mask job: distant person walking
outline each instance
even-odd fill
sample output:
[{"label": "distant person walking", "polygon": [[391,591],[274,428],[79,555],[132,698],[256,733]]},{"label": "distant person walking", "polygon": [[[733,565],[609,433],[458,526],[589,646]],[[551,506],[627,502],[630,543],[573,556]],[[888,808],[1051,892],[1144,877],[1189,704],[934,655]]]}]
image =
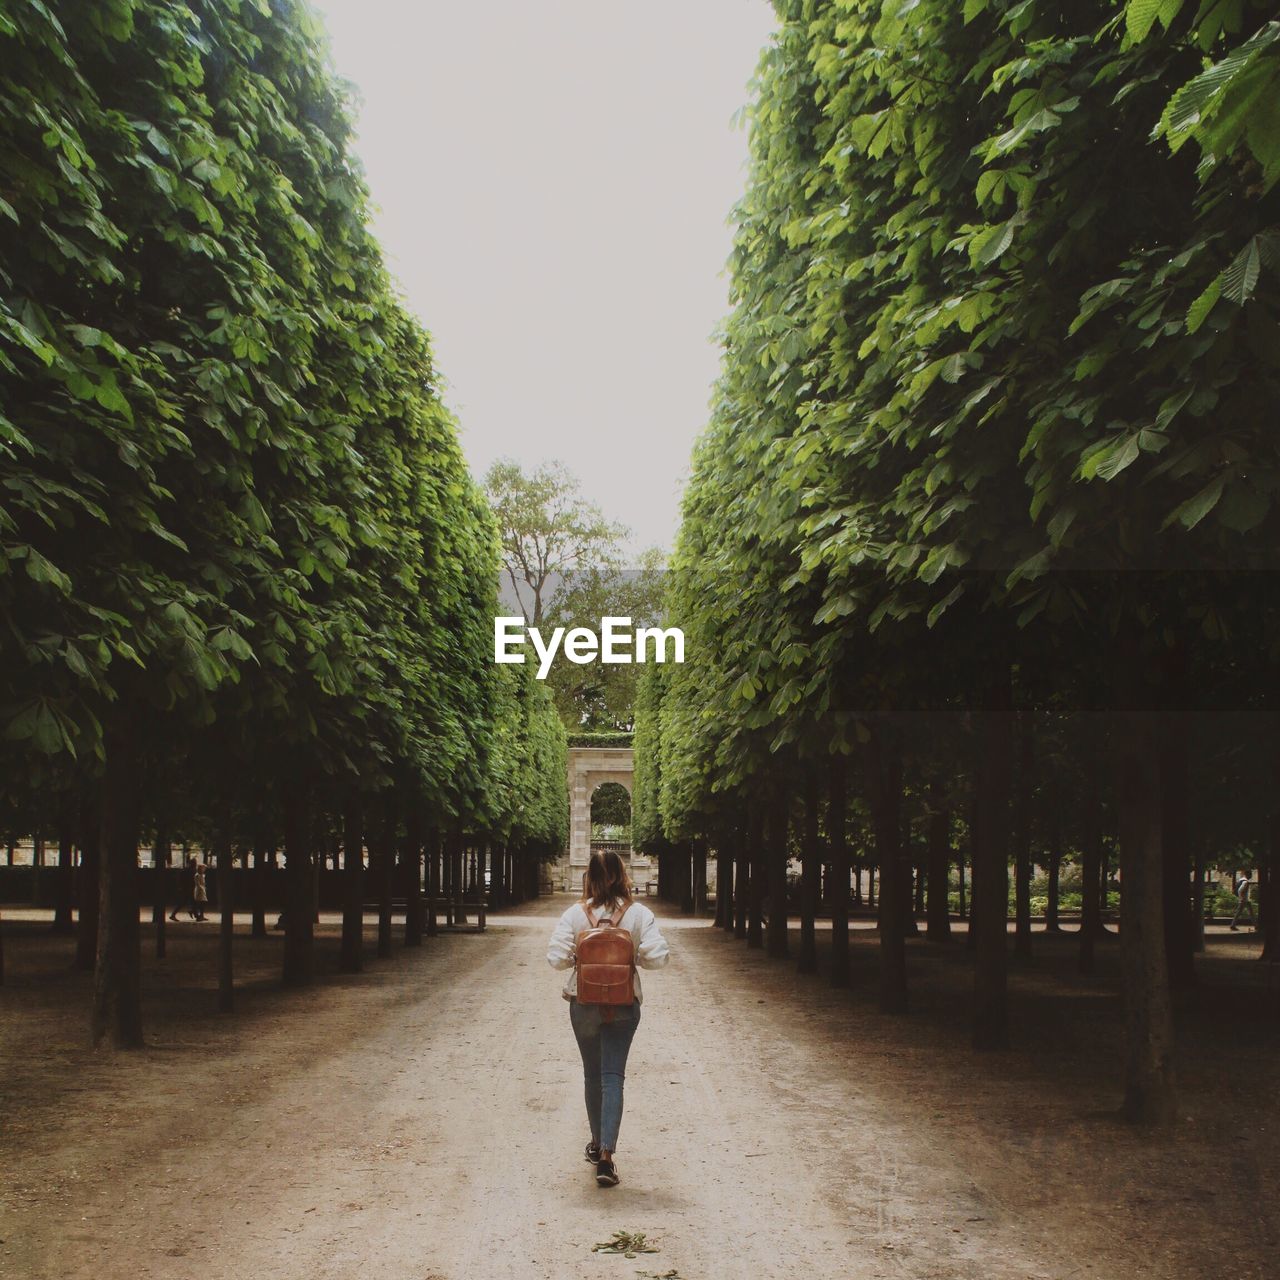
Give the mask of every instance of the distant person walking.
[{"label": "distant person walking", "polygon": [[570,1019],[583,1062],[585,1102],[591,1137],[585,1158],[596,1165],[596,1182],[601,1187],[617,1186],[619,1178],[614,1160],[623,1110],[623,1090],[627,1056],[640,1019],[642,992],[636,967],[656,969],[668,963],[669,951],[651,910],[633,899],[624,862],[616,852],[592,853],[585,875],[582,899],[563,912],[550,941],[547,960],[555,970],[571,970],[561,993],[570,1003]]},{"label": "distant person walking", "polygon": [[[196,862],[195,858],[188,858],[180,873],[180,881],[177,899],[186,901],[186,910],[193,921],[198,919],[195,894]],[[179,906],[175,905],[168,918],[177,923]]]},{"label": "distant person walking", "polygon": [[1238,878],[1236,885],[1237,907],[1230,926],[1231,931],[1238,931],[1238,926],[1243,914],[1247,912],[1251,924],[1256,924],[1256,918],[1254,906],[1251,897],[1251,879],[1246,872]]},{"label": "distant person walking", "polygon": [[194,875],[194,920],[202,921],[206,919],[205,910],[208,900],[206,881],[206,866],[202,863],[196,860]]}]

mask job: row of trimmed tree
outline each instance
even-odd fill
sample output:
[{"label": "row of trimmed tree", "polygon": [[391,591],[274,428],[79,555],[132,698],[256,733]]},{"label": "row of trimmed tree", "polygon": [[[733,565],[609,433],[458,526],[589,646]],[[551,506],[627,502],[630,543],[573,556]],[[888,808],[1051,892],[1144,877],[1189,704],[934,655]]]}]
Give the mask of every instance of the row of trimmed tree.
[{"label": "row of trimmed tree", "polygon": [[138,842],[197,839],[229,870],[235,850],[282,850],[287,880],[285,980],[311,975],[313,858],[335,830],[351,851],[397,849],[416,885],[423,847],[496,846],[521,866],[562,845],[567,825],[563,730],[546,693],[531,679],[488,661],[500,553],[494,520],[467,470],[437,387],[427,337],[397,298],[370,230],[368,194],[351,151],[350,108],[307,7],[294,1],[112,0],[75,6],[0,5],[0,12],[0,487],[0,825],[75,846],[93,891],[80,899],[80,954],[95,966],[94,1040],[140,1044]]},{"label": "row of trimmed tree", "polygon": [[1277,692],[1280,445],[1271,422],[1280,396],[1280,129],[1280,27],[1267,4],[1017,0],[778,0],[779,33],[761,61],[753,104],[750,189],[738,210],[725,360],[710,427],[698,445],[668,586],[668,614],[686,630],[688,664],[644,673],[636,724],[636,843],[654,852],[707,841],[720,852],[722,888],[748,938],[785,951],[786,857],[804,852],[804,964],[810,965],[818,867],[831,867],[834,978],[846,981],[850,850],[879,867],[883,1008],[906,1007],[910,819],[929,827],[930,883],[945,884],[953,813],[961,814],[972,865],[975,1044],[1006,1044],[1009,868],[1014,867],[1018,947],[1029,947],[1029,867],[1062,852],[1080,858],[1089,904],[1105,852],[1118,849],[1129,1052],[1124,1109],[1136,1121],[1165,1122],[1175,1109],[1170,978],[1190,980],[1196,885],[1206,863],[1260,850],[1270,955],[1276,956],[1280,751]]}]

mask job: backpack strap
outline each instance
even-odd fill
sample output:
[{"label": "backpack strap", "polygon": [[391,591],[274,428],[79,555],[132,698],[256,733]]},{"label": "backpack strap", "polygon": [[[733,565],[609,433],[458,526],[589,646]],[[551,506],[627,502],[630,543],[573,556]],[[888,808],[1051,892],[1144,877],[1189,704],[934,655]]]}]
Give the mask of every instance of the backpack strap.
[{"label": "backpack strap", "polygon": [[588,927],[593,929],[597,927],[597,920],[593,918],[590,906],[584,902],[583,909],[588,923]]},{"label": "backpack strap", "polygon": [[621,910],[617,911],[609,917],[608,923],[613,927],[617,928],[627,909],[625,905]]}]

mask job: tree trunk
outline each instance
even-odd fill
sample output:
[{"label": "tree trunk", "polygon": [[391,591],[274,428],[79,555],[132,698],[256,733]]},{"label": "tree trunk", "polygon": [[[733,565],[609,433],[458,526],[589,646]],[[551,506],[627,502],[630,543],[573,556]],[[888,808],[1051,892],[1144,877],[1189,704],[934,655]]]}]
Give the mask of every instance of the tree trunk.
[{"label": "tree trunk", "polygon": [[950,939],[949,899],[950,842],[951,814],[945,807],[943,787],[940,779],[934,778],[930,786],[930,807],[927,836],[927,856],[928,862],[926,916],[926,936],[930,942],[944,942]]},{"label": "tree trunk", "polygon": [[832,939],[831,946],[831,986],[845,989],[850,983],[849,919],[850,869],[846,827],[847,762],[844,756],[837,753],[830,757],[828,769],[828,803],[827,824],[830,847]]},{"label": "tree trunk", "polygon": [[75,967],[90,973],[95,969],[98,943],[101,848],[101,815],[97,795],[85,797],[81,810],[80,863],[76,885],[76,894],[78,911]]},{"label": "tree trunk", "polygon": [[877,862],[880,870],[880,984],[879,1005],[881,1012],[891,1014],[905,1013],[908,1006],[905,942],[910,886],[905,880],[905,866],[902,847],[902,767],[900,750],[890,731],[883,724],[873,724],[867,754],[867,777],[871,792],[872,818]]},{"label": "tree trunk", "polygon": [[750,828],[748,823],[739,835],[735,855],[735,877],[734,900],[735,905],[734,936],[739,939],[746,939],[748,932],[749,905],[751,894],[751,876],[749,850],[747,832]]},{"label": "tree trunk", "polygon": [[693,866],[696,842],[688,841],[681,844],[680,865],[680,905],[682,913],[689,914],[695,912],[695,900]]},{"label": "tree trunk", "polygon": [[[1280,962],[1280,725],[1273,728],[1271,765],[1273,781],[1272,805],[1270,810],[1266,845],[1265,876],[1259,895],[1259,922],[1263,939],[1263,947],[1260,959],[1272,963]],[[1203,906],[1198,913],[1203,933]]]},{"label": "tree trunk", "polygon": [[789,793],[784,783],[772,799],[768,819],[769,826],[767,856],[768,861],[769,913],[767,944],[767,954],[775,959],[789,956],[788,927],[789,923],[787,885],[789,829]]},{"label": "tree trunk", "polygon": [[[406,829],[402,851],[402,862],[405,878],[406,908],[404,942],[407,947],[421,947],[424,929],[422,886],[422,823],[419,808],[415,804],[410,810],[406,819]],[[501,860],[499,851],[495,848],[492,891],[496,894],[501,894],[501,885],[498,870]]]},{"label": "tree trunk", "polygon": [[760,948],[764,946],[763,911],[768,885],[765,860],[764,840],[761,820],[753,823],[748,835],[748,850],[751,867],[747,938],[748,948]]},{"label": "tree trunk", "polygon": [[[723,829],[718,835],[716,841],[716,911],[714,924],[717,929],[724,930],[731,926],[732,916],[731,894],[728,885],[731,874],[731,862],[728,853],[729,832]],[[726,921],[731,922],[727,927]]]},{"label": "tree trunk", "polygon": [[1173,1033],[1164,926],[1162,814],[1159,772],[1159,728],[1154,716],[1145,712],[1125,712],[1119,719],[1117,792],[1122,883],[1121,912],[1121,946],[1125,985],[1127,1059],[1124,1116],[1134,1123],[1166,1125],[1175,1117],[1176,1104],[1172,1061]]},{"label": "tree trunk", "polygon": [[343,813],[343,910],[339,965],[340,972],[359,973],[363,967],[364,841],[363,808],[359,797],[353,794],[348,797]]},{"label": "tree trunk", "polygon": [[1018,765],[1013,817],[1013,847],[1015,866],[1015,936],[1014,953],[1019,960],[1028,961],[1032,955],[1031,895],[1031,814],[1033,755],[1033,731],[1029,713],[1023,711],[1018,716]]},{"label": "tree trunk", "polygon": [[1197,847],[1194,859],[1194,871],[1192,916],[1193,950],[1198,953],[1203,953],[1205,949],[1205,901],[1207,868],[1203,851],[1197,843]]},{"label": "tree trunk", "polygon": [[166,959],[166,927],[167,913],[166,888],[171,858],[171,850],[169,842],[162,832],[157,831],[152,853],[153,869],[153,920],[155,943],[155,955],[157,959]]},{"label": "tree trunk", "polygon": [[314,928],[312,860],[305,788],[296,784],[287,788],[283,802],[283,829],[286,864],[285,907],[285,936],[283,952],[283,981],[286,986],[302,986],[312,982],[314,967]]},{"label": "tree trunk", "polygon": [[1095,969],[1095,943],[1102,931],[1099,886],[1101,878],[1102,844],[1101,818],[1095,803],[1087,806],[1081,865],[1082,880],[1078,967],[1081,974],[1092,975]]},{"label": "tree trunk", "polygon": [[1189,842],[1189,806],[1188,725],[1185,713],[1175,712],[1162,718],[1159,748],[1160,789],[1162,807],[1161,824],[1163,851],[1163,904],[1165,943],[1171,989],[1177,991],[1193,986],[1196,980],[1189,880],[1191,861]]},{"label": "tree trunk", "polygon": [[99,904],[91,1038],[95,1047],[107,1044],[121,1050],[144,1046],[141,1006],[141,943],[138,865],[138,817],[136,764],[127,741],[117,737],[108,741],[106,766],[102,794],[99,881]]},{"label": "tree trunk", "polygon": [[[434,828],[428,832],[426,843],[427,865],[426,869],[427,893],[425,930],[428,937],[438,936],[439,928],[437,913],[437,905],[440,892],[440,874],[441,836],[438,829]],[[512,881],[513,887],[517,882],[519,877],[514,874],[514,861]]]},{"label": "tree trunk", "polygon": [[231,841],[223,836],[219,843],[216,861],[218,881],[219,929],[219,961],[218,972],[219,986],[218,1007],[221,1012],[232,1012],[234,1004],[233,940],[234,936],[234,900],[233,871],[234,857]]},{"label": "tree trunk", "polygon": [[1049,833],[1047,892],[1045,916],[1045,928],[1047,933],[1061,933],[1060,914],[1060,884],[1062,857],[1062,841],[1060,824],[1055,814],[1052,820]]},{"label": "tree trunk", "polygon": [[51,931],[58,935],[71,935],[76,931],[73,916],[74,882],[74,866],[73,839],[67,823],[64,818],[59,825],[58,843],[59,849],[55,913]]},{"label": "tree trunk", "polygon": [[466,909],[466,865],[467,851],[465,835],[460,834],[454,837],[450,862],[450,895],[452,902],[452,924],[465,925],[468,921]]},{"label": "tree trunk", "polygon": [[1006,671],[980,716],[974,851],[974,892],[970,926],[975,938],[974,1017],[973,1046],[980,1051],[1006,1048],[1009,1042],[1007,1000],[1008,941],[1007,933],[1010,794],[1014,720]]},{"label": "tree trunk", "polygon": [[969,919],[966,945],[969,950],[976,950],[978,934],[975,930],[977,900],[980,890],[979,879],[980,875],[979,866],[980,859],[976,844],[976,833],[980,823],[980,802],[979,795],[982,783],[977,770],[973,770],[970,779],[969,810],[968,817],[968,846],[970,873],[969,898]]},{"label": "tree trunk", "polygon": [[707,904],[707,874],[706,870],[708,851],[707,841],[700,838],[692,841],[692,893],[694,915],[701,916],[705,915]]},{"label": "tree trunk", "polygon": [[394,890],[395,830],[390,801],[387,800],[387,810],[382,816],[380,827],[376,834],[376,851],[371,847],[371,862],[378,890],[378,935],[376,953],[379,958],[389,958],[392,953],[392,906]]},{"label": "tree trunk", "polygon": [[255,938],[265,938],[268,934],[266,922],[267,874],[267,851],[264,843],[260,841],[255,844],[253,852],[252,911],[251,922],[251,936]]},{"label": "tree trunk", "polygon": [[804,807],[801,845],[802,871],[800,902],[800,945],[798,967],[799,973],[816,973],[818,969],[816,943],[816,915],[819,897],[819,879],[822,860],[821,856],[818,776],[815,769],[809,768],[805,770],[803,795]]},{"label": "tree trunk", "polygon": [[967,920],[968,912],[968,902],[966,896],[966,863],[963,854],[957,860],[958,892],[957,914],[960,920]]}]

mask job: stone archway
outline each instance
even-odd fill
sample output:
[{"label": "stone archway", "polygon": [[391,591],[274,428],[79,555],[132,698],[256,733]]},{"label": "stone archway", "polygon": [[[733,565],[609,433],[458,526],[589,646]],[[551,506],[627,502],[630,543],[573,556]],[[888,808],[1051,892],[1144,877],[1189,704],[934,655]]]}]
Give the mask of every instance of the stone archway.
[{"label": "stone archway", "polygon": [[[557,889],[577,892],[591,852],[591,798],[596,789],[604,783],[618,783],[633,798],[634,753],[631,747],[570,747],[568,755],[568,782],[571,806],[570,847],[554,867],[553,884]],[[630,872],[638,892],[647,892],[650,873],[649,860],[643,855],[627,853]]]}]

